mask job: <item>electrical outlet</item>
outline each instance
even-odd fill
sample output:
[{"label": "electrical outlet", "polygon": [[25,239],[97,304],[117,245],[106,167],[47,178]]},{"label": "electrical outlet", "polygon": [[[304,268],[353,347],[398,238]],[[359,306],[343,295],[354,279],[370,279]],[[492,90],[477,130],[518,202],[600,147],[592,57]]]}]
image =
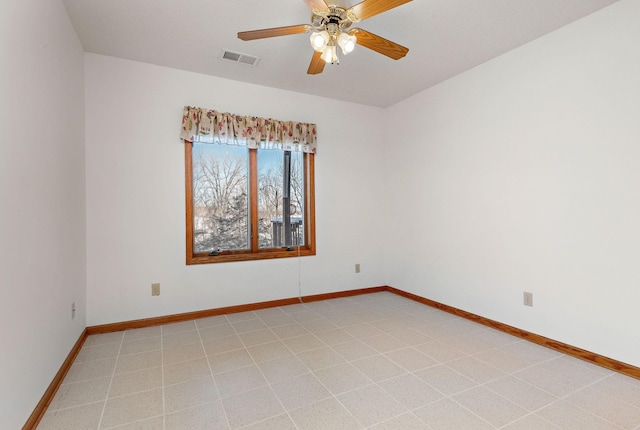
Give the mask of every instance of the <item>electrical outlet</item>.
[{"label": "electrical outlet", "polygon": [[160,283],[154,283],[151,285],[152,289],[152,296],[159,296],[160,294]]},{"label": "electrical outlet", "polygon": [[358,263],[359,264],[355,264],[355,273],[360,273],[360,264]]},{"label": "electrical outlet", "polygon": [[523,303],[525,306],[529,306],[532,307],[533,305],[533,296],[531,292],[524,292],[523,295]]},{"label": "electrical outlet", "polygon": [[75,302],[72,302],[71,309],[71,319],[73,320],[75,317],[76,310],[75,306]]}]

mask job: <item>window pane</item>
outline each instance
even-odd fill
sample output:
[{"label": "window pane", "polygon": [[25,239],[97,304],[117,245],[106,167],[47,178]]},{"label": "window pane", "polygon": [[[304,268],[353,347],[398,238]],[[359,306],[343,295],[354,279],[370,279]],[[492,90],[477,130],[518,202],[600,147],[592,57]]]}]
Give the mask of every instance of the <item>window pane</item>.
[{"label": "window pane", "polygon": [[[289,246],[304,246],[303,210],[304,206],[304,170],[302,153],[277,150],[258,150],[258,212],[259,224],[258,228],[260,248],[277,248]],[[290,156],[289,195],[285,194],[287,181],[285,155]],[[288,216],[290,229],[286,229],[285,220]],[[286,205],[289,209],[289,213],[284,209]]]},{"label": "window pane", "polygon": [[211,144],[199,144],[193,143],[193,179],[194,253],[210,252],[214,250],[245,250],[250,248],[249,240],[248,201],[248,148]]}]

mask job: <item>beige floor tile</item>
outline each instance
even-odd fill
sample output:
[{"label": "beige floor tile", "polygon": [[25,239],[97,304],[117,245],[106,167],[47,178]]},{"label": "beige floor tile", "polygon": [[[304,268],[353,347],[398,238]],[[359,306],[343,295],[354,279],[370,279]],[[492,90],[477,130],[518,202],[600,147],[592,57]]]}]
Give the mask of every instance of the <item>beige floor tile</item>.
[{"label": "beige floor tile", "polygon": [[617,426],[611,422],[606,421],[587,411],[577,407],[563,400],[559,400],[536,412],[536,414],[566,430],[609,430],[616,429]]},{"label": "beige floor tile", "polygon": [[327,347],[323,347],[309,351],[303,352],[297,355],[300,360],[312,371],[314,371],[333,366],[346,362],[346,360],[331,348]]},{"label": "beige floor tile", "polygon": [[401,404],[410,410],[414,409],[444,398],[443,394],[437,391],[419,378],[412,374],[405,374],[377,383],[383,389]]},{"label": "beige floor tile", "polygon": [[314,372],[316,376],[332,394],[337,395],[370,384],[372,381],[350,363],[344,363],[339,365]]},{"label": "beige floor tile", "polygon": [[297,322],[294,319],[287,315],[283,311],[279,314],[265,315],[266,316],[259,315],[260,318],[267,327],[274,328],[295,323]]},{"label": "beige floor tile", "polygon": [[130,340],[125,339],[122,345],[120,352],[121,355],[133,354],[138,353],[161,349],[162,344],[162,340],[160,336],[156,337],[153,337]]},{"label": "beige floor tile", "polygon": [[636,379],[620,374],[613,374],[595,383],[593,387],[614,397],[620,400],[640,408],[640,379]]},{"label": "beige floor tile", "polygon": [[227,430],[230,428],[228,424],[226,416],[220,399],[211,403],[203,404],[198,406],[165,415],[165,430]]},{"label": "beige floor tile", "polygon": [[513,373],[521,370],[531,365],[531,364],[524,361],[510,353],[498,348],[494,348],[472,356],[485,363],[493,366],[501,370],[506,373]]},{"label": "beige floor tile", "polygon": [[258,318],[254,318],[256,319],[251,319],[243,321],[234,322],[231,324],[235,332],[239,334],[260,330],[267,328],[265,324]]},{"label": "beige floor tile", "polygon": [[326,319],[335,325],[340,328],[346,328],[350,326],[358,325],[362,324],[361,320],[355,315],[350,313],[343,313],[333,316],[329,317]]},{"label": "beige floor tile", "polygon": [[362,372],[366,376],[370,379],[375,382],[401,375],[402,374],[407,373],[406,370],[396,364],[384,356],[382,355],[377,355],[368,357],[358,360],[352,362],[352,364]]},{"label": "beige floor tile", "polygon": [[319,348],[326,346],[322,341],[312,334],[305,335],[286,339],[281,340],[292,352],[297,354],[303,352]]},{"label": "beige floor tile", "polygon": [[507,353],[523,362],[528,366],[535,365],[562,355],[558,352],[553,350],[527,341],[521,340],[523,341],[516,342],[499,347],[498,349]]},{"label": "beige floor tile", "polygon": [[153,337],[160,337],[162,333],[161,326],[155,326],[151,327],[148,327],[136,329],[132,329],[124,331],[124,341],[138,340],[141,339]]},{"label": "beige floor tile", "polygon": [[273,360],[279,358],[291,355],[291,351],[289,349],[285,344],[280,341],[274,341],[250,347],[249,346],[246,350],[251,356],[256,363]]},{"label": "beige floor tile", "polygon": [[344,332],[350,335],[356,339],[361,340],[370,337],[383,334],[384,332],[373,326],[367,323],[361,323],[354,325],[343,328]]},{"label": "beige floor tile", "polygon": [[576,364],[564,361],[562,357],[557,357],[552,359],[530,367],[518,372],[514,373],[515,376],[556,396],[563,397],[597,381],[603,377],[599,373]]},{"label": "beige floor tile", "polygon": [[293,323],[295,324],[291,324],[270,328],[276,335],[280,339],[285,339],[293,337],[296,337],[309,334],[308,330],[298,323]]},{"label": "beige floor tile", "polygon": [[282,414],[256,423],[242,428],[242,430],[297,430],[295,425],[287,414]]},{"label": "beige floor tile", "polygon": [[365,428],[359,423],[335,398],[329,398],[289,412],[289,414],[299,430],[360,430]]},{"label": "beige floor tile", "polygon": [[108,428],[130,423],[163,414],[162,395],[162,389],[153,390],[109,399],[106,403],[101,423],[101,428]]},{"label": "beige floor tile", "polygon": [[350,361],[358,360],[360,359],[378,354],[378,352],[373,349],[359,340],[356,340],[338,344],[331,347],[347,360]]},{"label": "beige floor tile", "polygon": [[186,409],[204,403],[210,403],[220,398],[219,394],[215,384],[213,378],[211,376],[200,379],[197,379],[182,383],[164,387],[164,401],[165,413],[171,413],[182,409]]},{"label": "beige floor tile", "polygon": [[194,320],[189,320],[191,321],[186,321],[162,325],[162,335],[165,336],[183,332],[196,330],[196,325]]},{"label": "beige floor tile", "polygon": [[478,385],[476,382],[457,372],[445,365],[436,365],[413,373],[431,386],[446,395],[452,395],[456,393],[470,389]]},{"label": "beige floor tile", "polygon": [[640,409],[632,405],[622,402],[610,395],[591,387],[587,387],[565,398],[565,400],[600,417],[625,429],[633,429],[640,424]]},{"label": "beige floor tile", "polygon": [[530,412],[501,396],[483,387],[477,387],[454,396],[451,398],[488,422],[498,427],[504,426],[521,418]]},{"label": "beige floor tile", "polygon": [[300,324],[301,325],[310,332],[314,334],[320,333],[329,330],[333,330],[337,328],[337,326],[328,320],[324,318],[320,319],[316,319],[307,321],[301,321]]},{"label": "beige floor tile", "polygon": [[231,351],[244,348],[244,345],[240,339],[237,335],[233,334],[234,335],[203,341],[205,353],[208,355],[213,355]]},{"label": "beige floor tile", "polygon": [[193,344],[201,344],[200,336],[196,330],[187,331],[168,334],[163,333],[162,342],[162,349],[168,349],[185,346]]},{"label": "beige floor tile", "polygon": [[506,374],[498,369],[472,357],[464,357],[459,359],[448,362],[447,366],[455,370],[473,380],[479,383],[483,383],[504,377]]},{"label": "beige floor tile", "polygon": [[299,312],[294,313],[290,315],[294,320],[300,323],[301,322],[316,320],[324,318],[319,314],[310,309],[306,309],[306,310]]},{"label": "beige floor tile", "polygon": [[248,332],[237,334],[245,346],[245,347],[249,347],[263,344],[272,342],[278,340],[278,338],[270,329],[266,328],[255,331]]},{"label": "beige floor tile", "polygon": [[214,379],[219,393],[222,398],[252,390],[267,384],[267,382],[257,366],[255,365],[249,366],[227,372],[214,375]]},{"label": "beige floor tile", "polygon": [[205,357],[205,351],[199,339],[198,338],[198,343],[195,343],[163,349],[163,364],[168,365]]},{"label": "beige floor tile", "polygon": [[545,391],[539,389],[534,386],[512,376],[509,376],[492,381],[486,384],[485,387],[490,389],[496,393],[509,400],[530,411],[535,411],[555,401],[557,398]]},{"label": "beige floor tile", "polygon": [[117,331],[119,332],[105,333],[99,334],[89,335],[85,341],[84,346],[95,346],[104,344],[115,343],[121,343],[124,337],[124,331]]},{"label": "beige floor tile", "polygon": [[411,372],[426,368],[438,364],[438,362],[412,347],[405,348],[388,352],[383,355],[406,370]]},{"label": "beige floor tile", "polygon": [[461,351],[468,355],[471,355],[483,352],[493,348],[493,347],[481,339],[477,338],[475,333],[458,335],[442,339],[443,343]]},{"label": "beige floor tile", "polygon": [[114,375],[109,392],[109,398],[117,397],[143,391],[147,391],[162,387],[162,367],[156,367],[127,373],[118,374]]},{"label": "beige floor tile", "polygon": [[138,421],[120,426],[114,427],[110,430],[164,430],[164,419],[162,415],[155,417]]},{"label": "beige floor tile", "polygon": [[396,417],[379,424],[369,428],[372,430],[425,430],[425,423],[413,414],[411,413],[407,413]]},{"label": "beige floor tile", "polygon": [[373,336],[362,339],[362,342],[366,344],[378,352],[382,353],[405,348],[409,345],[407,343],[397,338],[392,334],[383,333],[383,334]]},{"label": "beige floor tile", "polygon": [[444,343],[438,341],[434,341],[414,346],[415,349],[419,351],[441,363],[445,363],[451,361],[468,356],[463,352]]},{"label": "beige floor tile", "polygon": [[408,346],[412,346],[422,344],[433,341],[434,339],[428,336],[413,329],[409,328],[405,328],[404,330],[397,331],[392,333],[393,337],[403,342]]},{"label": "beige floor tile", "polygon": [[186,361],[174,364],[163,366],[164,378],[164,385],[171,385],[184,382],[195,379],[199,379],[210,375],[210,369],[206,358],[200,358],[194,360]]},{"label": "beige floor tile", "polygon": [[276,395],[284,406],[286,410],[296,409],[318,401],[322,400],[331,396],[331,394],[313,374],[308,373],[303,375],[292,378],[273,384],[272,388]]},{"label": "beige floor tile", "polygon": [[540,417],[534,414],[530,414],[502,428],[505,430],[559,430],[559,427]]},{"label": "beige floor tile", "polygon": [[111,358],[109,359],[85,362],[74,362],[64,380],[65,383],[77,382],[92,379],[96,379],[108,376],[111,376],[114,370],[116,362],[116,358]]},{"label": "beige floor tile", "polygon": [[105,344],[100,344],[93,346],[84,346],[79,352],[74,362],[92,361],[111,358],[117,357],[119,355],[121,343],[109,343]]},{"label": "beige floor tile", "polygon": [[222,338],[230,336],[235,336],[236,333],[231,324],[228,323],[200,328],[199,327],[198,332],[202,340],[205,341]]},{"label": "beige floor tile", "polygon": [[295,356],[290,354],[273,360],[258,362],[258,366],[268,382],[272,384],[310,372],[305,364]]},{"label": "beige floor tile", "polygon": [[335,328],[329,330],[313,333],[324,343],[330,346],[339,344],[344,343],[355,340],[355,338],[346,332],[344,329]]},{"label": "beige floor tile", "polygon": [[93,403],[106,400],[109,387],[111,380],[110,376],[102,378],[73,383],[69,383],[61,385],[47,410],[51,411]]},{"label": "beige floor tile", "polygon": [[38,430],[93,430],[97,429],[104,406],[104,402],[99,402],[66,409],[47,411],[38,425]]},{"label": "beige floor tile", "polygon": [[269,386],[266,386],[238,395],[233,396],[222,399],[223,406],[231,428],[235,429],[268,419],[269,418],[281,415],[284,411],[282,405]]},{"label": "beige floor tile", "polygon": [[388,318],[386,319],[373,321],[369,323],[369,324],[385,333],[390,334],[406,330],[407,326],[404,325],[392,318]]},{"label": "beige floor tile", "polygon": [[230,371],[239,368],[255,364],[253,359],[246,349],[239,349],[208,356],[208,359],[211,371],[214,374]]},{"label": "beige floor tile", "polygon": [[120,356],[118,359],[115,371],[116,374],[120,373],[124,373],[156,367],[162,366],[162,350],[155,350],[136,354],[132,354],[124,356]]},{"label": "beige floor tile", "polygon": [[457,403],[446,397],[445,399],[431,403],[412,412],[429,426],[428,428],[440,430],[459,430],[463,429],[476,430],[488,430],[494,427]]},{"label": "beige floor tile", "polygon": [[337,398],[344,406],[362,425],[367,426],[374,425],[403,414],[408,410],[377,385],[373,384],[359,388],[337,396]]}]

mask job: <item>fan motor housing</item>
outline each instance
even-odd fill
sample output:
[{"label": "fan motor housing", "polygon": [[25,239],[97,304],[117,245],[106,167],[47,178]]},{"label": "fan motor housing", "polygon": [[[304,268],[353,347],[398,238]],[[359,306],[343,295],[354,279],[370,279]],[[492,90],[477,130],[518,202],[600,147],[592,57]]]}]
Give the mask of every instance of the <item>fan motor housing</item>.
[{"label": "fan motor housing", "polygon": [[354,21],[351,18],[344,8],[331,6],[327,12],[323,12],[313,11],[311,22],[314,29],[320,29],[327,30],[331,33],[330,29],[332,28],[337,30],[344,31],[349,28]]}]

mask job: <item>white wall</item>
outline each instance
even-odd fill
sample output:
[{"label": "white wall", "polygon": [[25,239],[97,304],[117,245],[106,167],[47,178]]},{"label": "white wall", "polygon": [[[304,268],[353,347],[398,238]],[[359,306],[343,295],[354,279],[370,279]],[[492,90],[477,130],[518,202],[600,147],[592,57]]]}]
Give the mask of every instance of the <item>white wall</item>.
[{"label": "white wall", "polygon": [[[638,366],[640,361],[640,159],[640,1],[625,0],[406,100],[388,109],[400,149],[386,153],[391,174],[387,190],[391,197],[390,224],[414,229],[390,229],[387,241],[402,244],[401,252],[390,251],[386,256],[390,285]],[[534,308],[522,306],[522,291],[533,291]]]},{"label": "white wall", "polygon": [[[0,356],[0,428],[21,429],[85,327],[85,226],[83,52],[60,0],[0,1],[0,131],[0,326],[1,351]],[[76,318],[71,320],[71,304],[75,300],[77,307]]]},{"label": "white wall", "polygon": [[[383,285],[382,235],[378,232],[385,225],[378,213],[378,191],[383,185],[383,166],[379,155],[366,149],[380,145],[382,137],[378,129],[382,110],[140,63],[93,54],[85,54],[87,200],[87,265],[88,325],[93,325],[298,296],[298,267],[300,271],[302,295],[306,295]],[[182,110],[185,104],[241,114],[317,123],[319,140],[316,159],[317,255],[304,258],[189,266],[185,265],[184,149],[179,137]],[[155,282],[161,283],[161,296],[152,298],[150,285]],[[354,274],[354,263],[362,264],[361,274]]]}]

